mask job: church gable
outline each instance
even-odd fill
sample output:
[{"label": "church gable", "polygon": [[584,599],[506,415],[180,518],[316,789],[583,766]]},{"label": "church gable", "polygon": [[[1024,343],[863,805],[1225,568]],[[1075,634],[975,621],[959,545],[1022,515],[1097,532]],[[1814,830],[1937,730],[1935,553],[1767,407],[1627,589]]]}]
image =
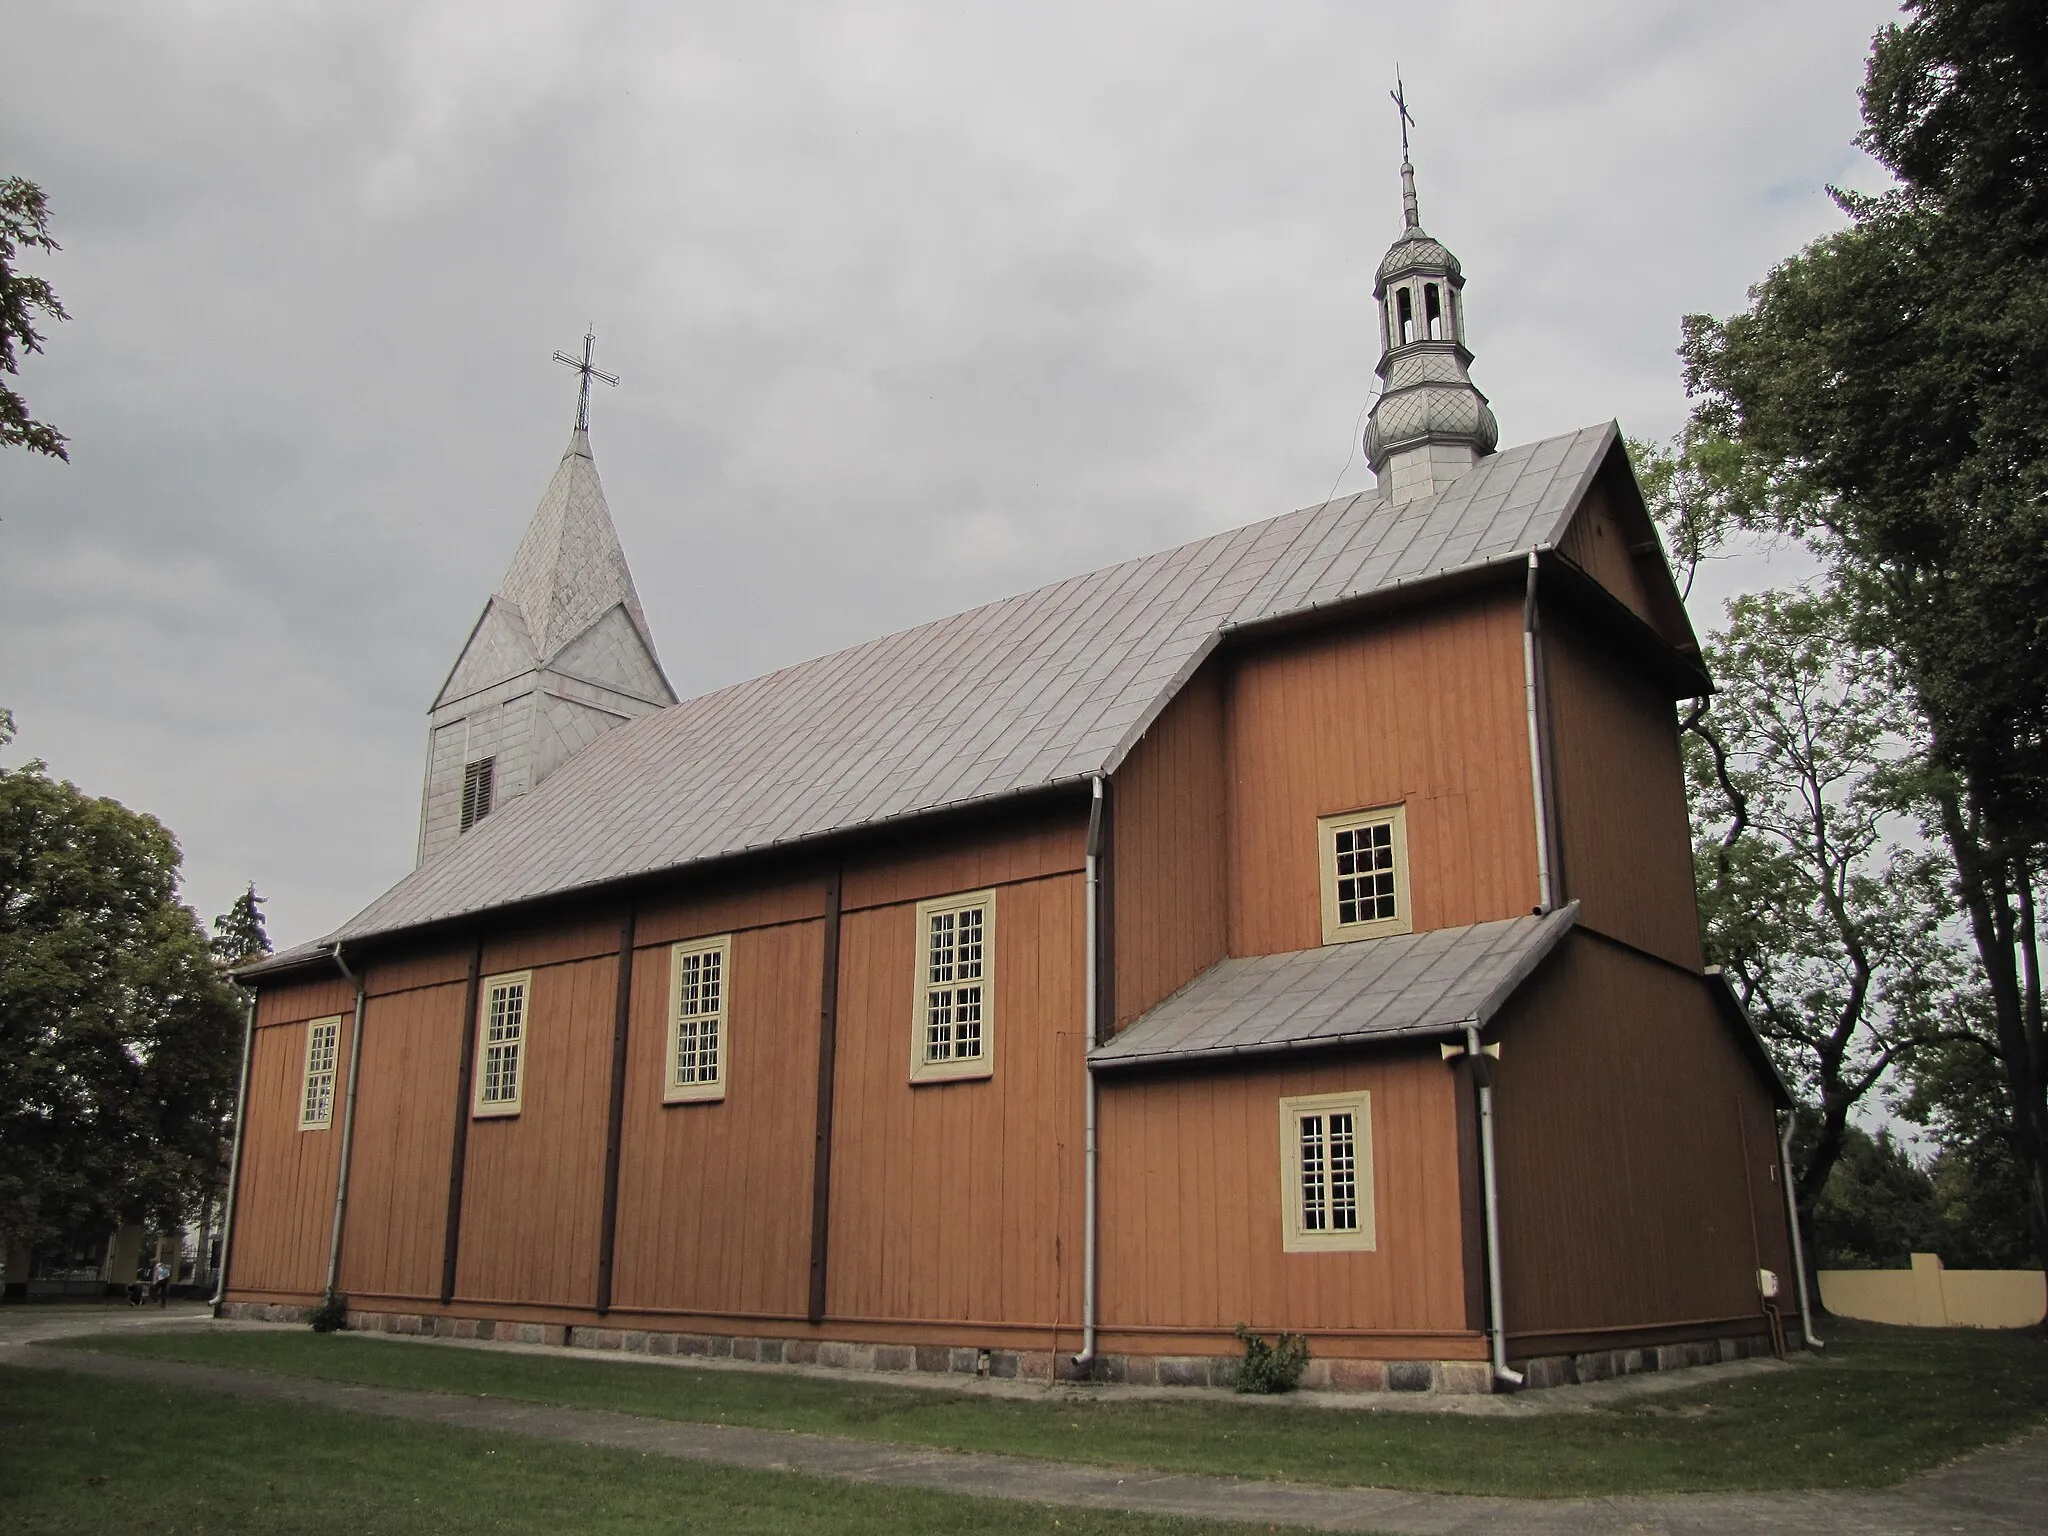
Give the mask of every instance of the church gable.
[{"label": "church gable", "polygon": [[1577,504],[1558,544],[1559,551],[1677,650],[1696,658],[1700,649],[1658,535],[1628,461],[1626,450],[1619,441],[1611,446],[1596,475]]},{"label": "church gable", "polygon": [[675,703],[675,697],[641,633],[622,604],[615,604],[548,661],[548,670],[659,705]]},{"label": "church gable", "polygon": [[534,668],[537,658],[517,610],[502,597],[491,598],[432,707],[437,709]]}]

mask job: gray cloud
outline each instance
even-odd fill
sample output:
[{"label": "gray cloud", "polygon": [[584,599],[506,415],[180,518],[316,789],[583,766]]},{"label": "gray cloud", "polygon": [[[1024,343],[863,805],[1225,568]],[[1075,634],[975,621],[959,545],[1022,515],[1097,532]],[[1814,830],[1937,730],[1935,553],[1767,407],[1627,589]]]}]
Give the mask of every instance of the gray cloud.
[{"label": "gray cloud", "polygon": [[[1115,559],[1320,499],[1332,485],[1372,379],[1371,270],[1399,224],[1389,83],[1398,57],[1416,105],[1424,220],[1466,263],[1476,369],[1512,442],[1618,415],[1632,432],[1667,434],[1683,416],[1672,350],[1682,311],[1731,308],[1770,262],[1837,221],[1822,183],[1875,181],[1851,146],[1862,51],[1886,3],[1160,4],[188,4],[15,8],[0,167],[44,184],[67,249],[43,265],[76,316],[22,376],[33,407],[73,436],[73,464],[0,459],[0,698],[19,712],[24,751],[85,786],[158,814],[184,838],[192,900],[210,914],[253,876],[285,940],[324,932],[410,867],[427,703],[516,541],[567,434],[574,379],[547,361],[595,322],[601,363],[626,379],[594,407],[597,458],[667,666],[687,694]],[[1369,483],[1354,455],[1341,486]]]}]

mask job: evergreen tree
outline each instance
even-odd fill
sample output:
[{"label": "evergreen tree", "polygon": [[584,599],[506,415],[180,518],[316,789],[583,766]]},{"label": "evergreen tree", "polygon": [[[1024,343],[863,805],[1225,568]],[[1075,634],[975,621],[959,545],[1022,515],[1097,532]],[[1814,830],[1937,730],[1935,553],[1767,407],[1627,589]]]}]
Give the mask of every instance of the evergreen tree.
[{"label": "evergreen tree", "polygon": [[251,882],[226,912],[217,917],[213,923],[210,950],[216,962],[225,970],[272,952],[261,911],[264,901]]}]

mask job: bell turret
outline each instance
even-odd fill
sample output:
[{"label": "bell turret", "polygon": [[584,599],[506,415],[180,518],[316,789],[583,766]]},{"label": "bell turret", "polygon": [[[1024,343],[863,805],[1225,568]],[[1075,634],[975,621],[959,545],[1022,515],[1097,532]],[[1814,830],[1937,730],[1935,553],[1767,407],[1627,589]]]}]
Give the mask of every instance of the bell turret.
[{"label": "bell turret", "polygon": [[1438,491],[1498,446],[1498,425],[1485,397],[1472,383],[1468,369],[1473,357],[1466,344],[1462,270],[1455,256],[1421,227],[1413,166],[1406,154],[1404,114],[1404,158],[1401,169],[1405,229],[1380,262],[1374,292],[1379,304],[1383,348],[1377,370],[1384,387],[1370,414],[1363,447],[1384,499],[1406,502]]}]

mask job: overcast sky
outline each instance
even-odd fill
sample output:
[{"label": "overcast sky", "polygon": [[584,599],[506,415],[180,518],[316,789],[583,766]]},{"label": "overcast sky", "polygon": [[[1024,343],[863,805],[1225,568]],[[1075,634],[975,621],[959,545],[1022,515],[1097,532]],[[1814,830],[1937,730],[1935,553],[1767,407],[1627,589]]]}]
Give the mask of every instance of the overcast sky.
[{"label": "overcast sky", "polygon": [[[74,314],[16,380],[36,413],[70,435],[72,463],[0,457],[0,701],[17,711],[22,758],[164,819],[184,843],[190,900],[209,917],[254,878],[281,944],[327,931],[412,867],[428,703],[507,561],[567,439],[576,379],[549,359],[596,325],[599,363],[625,380],[593,403],[596,458],[667,670],[684,696],[1066,575],[1370,485],[1354,441],[1376,360],[1371,274],[1400,224],[1392,85],[1397,60],[1409,84],[1424,224],[1463,259],[1476,375],[1512,444],[1616,416],[1632,434],[1669,435],[1685,411],[1673,353],[1681,313],[1731,310],[1773,261],[1839,221],[1822,187],[1879,183],[1851,143],[1864,48],[1893,9],[1881,0],[1446,3],[620,4],[5,0],[0,169],[44,186],[65,251],[37,262]],[[1699,619],[1754,565],[1714,572]]]}]

